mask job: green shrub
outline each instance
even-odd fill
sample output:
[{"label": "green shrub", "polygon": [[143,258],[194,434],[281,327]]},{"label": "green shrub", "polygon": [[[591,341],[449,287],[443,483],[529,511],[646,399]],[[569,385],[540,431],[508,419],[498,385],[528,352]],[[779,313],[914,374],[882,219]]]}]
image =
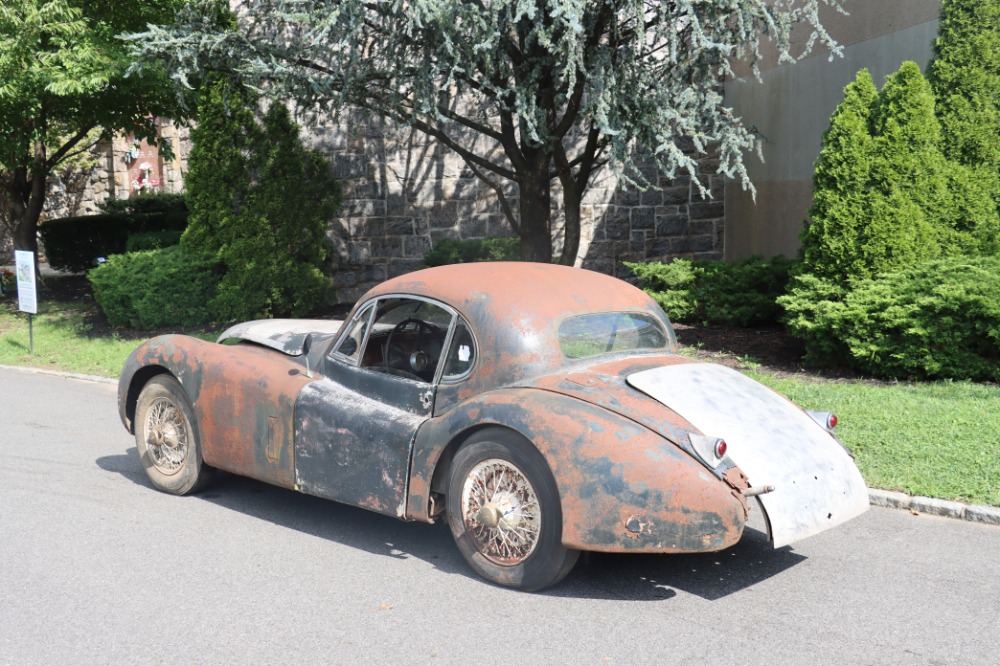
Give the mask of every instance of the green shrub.
[{"label": "green shrub", "polygon": [[775,300],[785,291],[793,261],[780,257],[770,260],[754,257],[740,261],[725,261],[677,259],[669,263],[625,263],[642,282],[645,289],[661,306],[674,321],[706,325],[752,326],[777,322],[784,313]]},{"label": "green shrub", "polygon": [[952,257],[922,263],[905,269],[856,282],[846,293],[812,276],[799,276],[789,295],[780,299],[789,311],[789,329],[806,341],[814,358],[843,361],[860,371],[877,377],[892,378],[1000,380],[1000,257]]},{"label": "green shrub", "polygon": [[969,166],[983,166],[985,171],[996,174],[1000,169],[1000,5],[994,0],[943,0],[941,7],[939,35],[934,48],[935,55],[928,68],[928,76],[937,100],[936,111],[941,123],[944,138],[943,149],[949,157]]},{"label": "green shrub", "polygon": [[170,326],[193,326],[211,323],[215,320],[207,305],[215,295],[219,278],[218,261],[210,255],[185,251],[177,245],[161,249],[110,256],[104,264],[88,272],[95,300],[112,326],[148,329]]},{"label": "green shrub", "polygon": [[180,230],[165,230],[159,231],[141,232],[130,235],[126,243],[125,252],[129,253],[147,250],[158,249],[173,246],[179,244],[183,232]]},{"label": "green shrub", "polygon": [[221,261],[224,275],[210,306],[218,320],[239,320],[272,316],[302,316],[331,295],[330,279],[324,274],[329,249],[326,237],[327,225],[339,204],[339,189],[326,159],[318,152],[304,149],[299,140],[299,131],[284,105],[272,103],[261,125],[254,116],[255,101],[244,88],[217,79],[205,87],[197,126],[192,132],[193,149],[189,157],[190,170],[186,182],[191,218],[181,246],[212,253]]},{"label": "green shrub", "polygon": [[865,278],[943,256],[991,254],[1000,246],[1000,222],[992,185],[997,176],[949,160],[942,151],[941,131],[931,88],[915,63],[908,62],[890,76],[879,94],[866,70],[860,71],[832,116],[815,169],[813,203],[802,235],[804,272],[846,286],[853,279]]},{"label": "green shrub", "polygon": [[186,217],[188,211],[184,194],[180,193],[156,193],[154,194],[143,194],[124,199],[109,199],[98,206],[105,213],[128,215],[143,214],[182,214]]},{"label": "green shrub", "polygon": [[431,250],[424,256],[424,264],[428,267],[452,264],[491,261],[516,261],[519,257],[520,240],[516,238],[494,238],[461,240],[446,238],[437,242]]},{"label": "green shrub", "polygon": [[76,272],[80,272],[93,267],[98,257],[106,257],[126,251],[128,240],[133,234],[168,230],[183,231],[187,221],[186,212],[170,210],[157,212],[129,213],[118,212],[95,215],[60,218],[46,221],[39,227],[48,263],[54,268]]}]

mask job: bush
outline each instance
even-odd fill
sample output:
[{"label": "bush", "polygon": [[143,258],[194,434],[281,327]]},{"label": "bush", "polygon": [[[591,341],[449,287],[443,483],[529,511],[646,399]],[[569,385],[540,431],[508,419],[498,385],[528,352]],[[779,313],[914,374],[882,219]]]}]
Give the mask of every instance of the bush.
[{"label": "bush", "polygon": [[194,326],[212,323],[214,319],[207,305],[215,295],[219,278],[218,261],[208,254],[188,252],[177,246],[162,249],[111,256],[106,262],[88,273],[95,300],[112,326],[148,329],[170,326]]},{"label": "bush", "polygon": [[1000,170],[1000,64],[1000,5],[994,0],[947,0],[942,3],[938,37],[934,46],[934,58],[928,66],[928,77],[935,92],[937,102],[936,111],[941,123],[944,139],[943,147],[948,156],[966,165],[984,167],[985,171],[995,173]]},{"label": "bush", "polygon": [[318,152],[305,149],[299,141],[299,131],[284,104],[272,103],[261,124],[255,117],[256,102],[242,87],[217,79],[205,87],[197,126],[192,132],[193,149],[189,157],[190,170],[186,180],[191,222],[182,239],[182,247],[210,252],[220,259],[224,275],[210,306],[219,320],[240,320],[273,316],[302,316],[329,297],[332,285],[324,271],[329,250],[325,232],[339,204],[339,189],[326,159]]},{"label": "bush", "polygon": [[[80,272],[93,267],[98,257],[107,257],[127,251],[129,237],[138,233],[167,231],[182,232],[187,224],[187,209],[169,208],[157,211],[133,212],[123,210],[95,215],[61,218],[45,221],[39,228],[49,264],[54,268],[76,272]],[[135,199],[156,199],[160,197],[149,195]]]},{"label": "bush", "polygon": [[1000,257],[953,257],[922,263],[909,268],[856,282],[846,293],[811,276],[799,276],[789,295],[780,299],[789,312],[788,326],[793,333],[808,342],[810,355],[825,360],[845,360],[857,370],[877,377],[892,378],[1000,380]]},{"label": "bush", "polygon": [[860,71],[832,116],[815,169],[813,202],[803,234],[803,272],[846,286],[852,279],[865,278],[944,256],[992,254],[1000,243],[1000,217],[992,194],[996,177],[947,159],[942,151],[941,129],[936,116],[933,92],[915,63],[907,62],[888,79],[879,94],[866,70]]},{"label": "bush", "polygon": [[516,261],[520,255],[520,240],[516,238],[492,238],[468,240],[459,240],[446,238],[437,242],[432,249],[424,258],[424,264],[428,267],[451,264],[491,261]]},{"label": "bush", "polygon": [[775,300],[785,291],[793,261],[780,257],[767,261],[757,256],[740,261],[725,261],[677,259],[669,263],[625,263],[642,282],[644,288],[674,321],[705,325],[752,326],[778,322],[784,312]]},{"label": "bush", "polygon": [[129,253],[147,250],[158,249],[174,246],[179,244],[183,232],[179,230],[162,230],[164,231],[141,232],[130,235],[127,241],[125,251]]},{"label": "bush", "polygon": [[127,215],[144,214],[180,214],[187,215],[188,210],[183,193],[157,193],[139,195],[124,199],[110,199],[99,205],[100,209],[106,213]]}]

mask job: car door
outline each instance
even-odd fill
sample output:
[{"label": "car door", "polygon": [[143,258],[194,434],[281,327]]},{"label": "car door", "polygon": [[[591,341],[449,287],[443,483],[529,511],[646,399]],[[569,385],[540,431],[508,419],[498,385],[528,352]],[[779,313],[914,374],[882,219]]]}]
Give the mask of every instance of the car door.
[{"label": "car door", "polygon": [[432,415],[441,357],[451,335],[455,313],[448,308],[425,299],[399,296],[379,298],[359,309],[323,361],[323,375],[305,387],[299,395],[295,411],[295,454],[296,486],[300,491],[392,515],[401,515],[405,501],[411,445],[418,426]]}]

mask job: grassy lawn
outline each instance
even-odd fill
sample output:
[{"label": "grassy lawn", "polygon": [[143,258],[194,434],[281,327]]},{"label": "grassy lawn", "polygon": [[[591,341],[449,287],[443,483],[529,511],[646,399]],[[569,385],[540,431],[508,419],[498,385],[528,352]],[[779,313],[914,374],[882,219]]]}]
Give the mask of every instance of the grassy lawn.
[{"label": "grassy lawn", "polygon": [[90,337],[88,333],[83,310],[73,304],[57,303],[39,303],[39,312],[33,319],[34,356],[30,354],[28,316],[11,308],[9,302],[5,302],[0,312],[0,364],[26,366],[111,377],[116,377],[129,353],[139,342],[112,336]]},{"label": "grassy lawn", "polygon": [[917,384],[877,384],[778,377],[757,371],[748,374],[806,408],[834,411],[839,417],[838,436],[852,450],[869,486],[917,495],[1000,506],[1000,387],[962,382],[940,382]]},{"label": "grassy lawn", "polygon": [[[805,408],[832,411],[841,419],[837,434],[850,447],[869,486],[926,496],[1000,506],[1000,386],[965,383],[888,384],[822,380],[809,376],[778,376],[756,369],[746,374],[784,394]],[[94,330],[94,304],[85,298],[62,302],[41,297],[34,323],[35,355],[29,354],[27,315],[16,311],[16,299],[0,300],[0,365],[28,366],[116,378],[130,351],[151,334]],[[214,339],[218,332],[205,330],[192,333],[206,339]]]}]

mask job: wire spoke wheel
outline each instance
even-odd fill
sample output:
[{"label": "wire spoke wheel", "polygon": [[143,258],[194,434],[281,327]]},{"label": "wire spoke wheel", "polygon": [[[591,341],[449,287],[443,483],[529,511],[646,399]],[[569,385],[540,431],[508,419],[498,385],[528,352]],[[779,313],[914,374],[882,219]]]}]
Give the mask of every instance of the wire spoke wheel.
[{"label": "wire spoke wheel", "polygon": [[559,582],[570,572],[580,552],[562,545],[562,517],[558,486],[542,454],[523,436],[501,427],[486,427],[469,436],[457,450],[451,462],[447,480],[446,511],[449,525],[459,551],[476,572],[493,583],[529,591],[539,590]]},{"label": "wire spoke wheel", "polygon": [[513,463],[495,458],[481,462],[472,469],[465,480],[462,493],[462,515],[466,528],[476,542],[479,552],[489,560],[501,565],[512,565],[523,561],[531,555],[539,541],[542,519],[537,496],[528,478]]},{"label": "wire spoke wheel", "polygon": [[182,412],[167,398],[157,398],[150,406],[146,416],[144,431],[146,443],[154,466],[164,474],[175,474],[182,466],[189,451],[190,429]]},{"label": "wire spoke wheel", "polygon": [[195,492],[209,482],[213,469],[203,462],[196,419],[190,400],[180,383],[173,376],[162,374],[151,378],[141,390],[136,403],[134,433],[140,463],[154,487],[172,494],[183,495]]}]

